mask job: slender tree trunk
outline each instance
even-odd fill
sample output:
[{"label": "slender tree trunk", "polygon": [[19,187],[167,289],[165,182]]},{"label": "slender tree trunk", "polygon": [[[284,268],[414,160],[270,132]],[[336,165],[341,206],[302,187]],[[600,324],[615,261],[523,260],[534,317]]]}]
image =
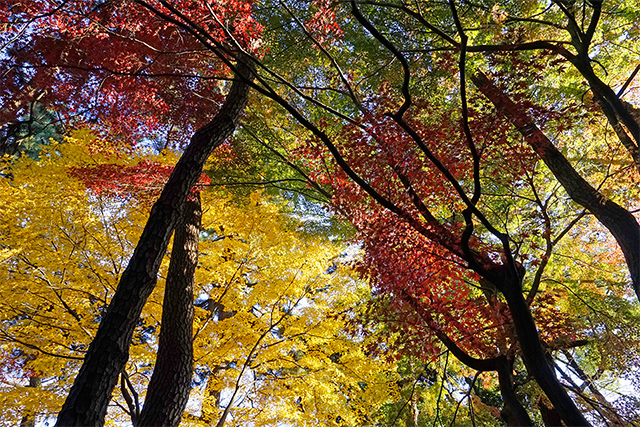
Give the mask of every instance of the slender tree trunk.
[{"label": "slender tree trunk", "polygon": [[509,426],[534,426],[529,415],[517,396],[513,387],[512,368],[512,363],[505,357],[503,362],[498,364],[497,369],[499,380],[499,384],[504,405],[501,415],[505,420]]},{"label": "slender tree trunk", "polygon": [[213,426],[220,412],[221,394],[220,385],[213,386],[214,380],[218,373],[226,369],[220,366],[216,366],[209,374],[202,404],[201,416],[200,416],[199,420],[209,426]]},{"label": "slender tree trunk", "polygon": [[[213,425],[218,415],[221,398],[221,389],[219,385],[214,385],[216,377],[224,371],[232,367],[228,362],[211,367],[209,367],[210,371],[205,390],[205,395],[202,404],[201,416],[199,420],[207,425]],[[231,318],[238,313],[234,310],[226,311],[224,304],[211,298],[206,301],[203,307],[210,312],[209,317],[217,317],[218,322]]]},{"label": "slender tree trunk", "polygon": [[186,203],[183,219],[175,231],[173,247],[166,282],[156,364],[148,387],[144,405],[137,426],[178,426],[187,403],[191,387],[193,363],[193,292],[198,256],[198,244],[201,225],[201,207],[199,194],[195,194]]},{"label": "slender tree trunk", "polygon": [[144,230],[131,259],[121,278],[114,296],[100,324],[94,339],[91,343],[80,371],[59,414],[56,426],[99,426],[103,424],[111,394],[128,359],[130,342],[144,304],[156,284],[159,267],[171,236],[181,216],[190,191],[199,178],[206,160],[214,149],[232,134],[248,99],[250,86],[247,82],[254,78],[255,69],[248,60],[238,62],[235,80],[223,106],[210,123],[195,133],[166,184],[158,200],[153,207]]}]

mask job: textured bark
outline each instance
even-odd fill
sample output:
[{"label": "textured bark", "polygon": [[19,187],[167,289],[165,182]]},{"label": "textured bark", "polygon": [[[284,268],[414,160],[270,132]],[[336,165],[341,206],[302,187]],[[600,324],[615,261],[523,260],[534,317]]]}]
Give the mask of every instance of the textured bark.
[{"label": "textured bark", "polygon": [[82,367],[59,414],[56,426],[102,426],[108,405],[119,375],[128,360],[130,342],[144,304],[156,284],[159,267],[171,236],[180,218],[189,193],[201,174],[204,163],[214,149],[231,135],[247,102],[250,86],[246,83],[254,78],[254,67],[239,61],[235,80],[223,106],[210,123],[195,133],[175,168],[153,208],[133,255],[121,278],[114,296],[99,326],[97,333],[88,350]]},{"label": "textured bark", "polygon": [[634,216],[627,210],[605,197],[586,181],[538,127],[524,109],[516,104],[503,92],[498,88],[483,74],[477,73],[472,78],[474,83],[483,94],[492,102],[499,112],[507,118],[514,125],[551,171],[572,199],[593,214],[612,234],[621,248],[628,266],[636,295],[640,298],[640,227]]},{"label": "textured bark", "polygon": [[186,202],[183,218],[176,230],[166,282],[156,363],[148,387],[144,405],[136,426],[178,426],[187,403],[191,387],[193,363],[193,292],[198,256],[198,244],[201,225],[201,207],[199,193]]}]

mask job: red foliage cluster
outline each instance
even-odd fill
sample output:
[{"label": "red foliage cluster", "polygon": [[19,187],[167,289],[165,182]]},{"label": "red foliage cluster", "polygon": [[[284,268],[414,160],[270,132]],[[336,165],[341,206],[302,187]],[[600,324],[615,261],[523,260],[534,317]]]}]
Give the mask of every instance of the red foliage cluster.
[{"label": "red foliage cluster", "polygon": [[[326,133],[335,136],[337,147],[347,164],[364,182],[406,215],[400,215],[383,207],[348,177],[344,170],[331,162],[322,143],[313,139],[308,142],[301,157],[307,159],[315,181],[331,187],[334,205],[359,231],[359,241],[366,253],[360,272],[370,280],[377,297],[363,320],[374,324],[381,321],[401,352],[427,358],[434,357],[441,351],[434,333],[444,333],[463,350],[477,357],[494,357],[513,344],[515,333],[508,307],[497,299],[497,291],[486,288],[458,256],[464,224],[462,212],[466,206],[452,182],[456,181],[470,198],[474,187],[473,160],[469,144],[462,132],[461,119],[417,98],[402,118],[416,135],[411,135],[391,116],[401,104],[388,86],[383,86],[379,94],[363,102],[369,110],[360,121],[336,129],[331,123],[320,124]],[[478,205],[495,203],[497,189],[522,188],[525,178],[534,176],[537,156],[507,121],[496,115],[495,110],[480,97],[470,99],[469,123],[479,157],[480,181],[484,189]],[[488,269],[504,255],[501,244],[478,230],[469,242],[470,250],[478,254],[478,261],[486,260]],[[559,318],[551,300],[536,302],[539,313],[539,326],[550,339],[571,326]],[[557,119],[561,113],[546,111],[545,120]],[[417,303],[425,309],[421,314],[411,305]],[[424,214],[423,209],[429,210],[432,218]],[[417,207],[416,198],[425,206]],[[378,342],[370,350],[374,352]]]},{"label": "red foliage cluster", "polygon": [[[342,155],[351,168],[381,195],[427,228],[427,235],[419,233],[407,220],[384,208],[370,197],[339,168],[318,155],[324,148],[320,142],[309,140],[303,155],[317,182],[331,187],[336,211],[346,215],[359,232],[359,238],[366,254],[360,271],[370,279],[378,299],[365,316],[373,322],[383,321],[389,334],[396,337],[395,344],[405,354],[409,353],[426,358],[434,357],[441,351],[433,332],[443,332],[468,353],[481,357],[493,357],[513,338],[513,328],[507,306],[468,285],[479,280],[467,268],[465,263],[447,249],[449,242],[459,246],[463,224],[461,212],[465,206],[451,183],[410,135],[386,113],[397,110],[399,103],[394,101],[392,91],[386,86],[379,95],[365,103],[371,110],[359,123],[346,125],[336,132],[328,123],[323,126],[327,133],[334,133]],[[500,185],[514,185],[521,180],[525,171],[532,175],[537,160],[532,150],[515,138],[508,125],[482,104],[469,112],[471,126],[481,158],[482,177]],[[418,99],[405,115],[405,120],[418,135],[431,153],[470,194],[473,181],[473,163],[469,148],[457,119]],[[482,242],[475,238],[470,242],[473,249],[495,259],[501,256],[501,248],[494,243]],[[436,218],[436,223],[423,217],[407,187],[406,181],[411,182],[411,189]],[[415,298],[430,315],[430,319],[422,318],[405,298],[406,293]]]},{"label": "red foliage cluster", "polygon": [[[173,166],[168,166],[155,162],[144,160],[134,166],[123,166],[111,164],[103,164],[94,166],[76,167],[69,168],[69,176],[79,180],[89,189],[98,194],[118,197],[127,200],[134,200],[145,203],[151,203],[160,193],[173,170]],[[199,183],[192,191],[197,191],[203,187],[210,184],[210,178],[202,173]]]},{"label": "red foliage cluster", "polygon": [[[113,136],[130,139],[170,136],[175,141],[185,142],[188,135],[208,121],[215,114],[222,99],[221,85],[229,76],[226,64],[208,48],[212,45],[228,43],[231,38],[242,48],[255,53],[262,28],[252,17],[251,1],[199,2],[180,0],[165,2],[154,0],[139,2],[128,0],[103,2],[99,1],[70,0],[59,4],[43,0],[0,0],[0,8],[4,22],[9,22],[9,31],[1,36],[3,42],[9,42],[7,53],[0,60],[3,71],[3,84],[0,90],[0,123],[9,122],[26,113],[29,102],[35,99],[49,107],[54,107],[62,117],[80,119],[89,124],[106,125]],[[202,41],[179,24],[186,22],[194,24],[203,30]]]},{"label": "red foliage cluster", "polygon": [[[477,278],[460,266],[458,260],[440,246],[422,236],[395,216],[374,219],[382,225],[366,234],[363,242],[366,253],[362,269],[370,278],[374,289],[385,303],[381,306],[377,300],[366,315],[376,322],[385,317],[389,334],[399,333],[396,343],[402,353],[408,353],[427,359],[437,356],[441,351],[434,332],[444,333],[470,354],[487,357],[496,356],[503,341],[510,336],[511,322],[507,307],[495,300],[488,300],[482,295],[473,296],[467,283]],[[405,298],[404,294],[409,294],[417,300],[428,313],[429,318],[421,317]]]},{"label": "red foliage cluster", "polygon": [[343,35],[343,31],[338,24],[334,10],[335,6],[331,0],[317,0],[312,3],[317,7],[317,11],[313,15],[306,23],[307,29],[318,42],[323,43],[333,38],[339,38]]},{"label": "red foliage cluster", "polygon": [[[404,175],[411,183],[412,188],[426,206],[437,206],[436,210],[442,210],[441,219],[450,226],[452,232],[460,231],[461,217],[452,216],[464,208],[462,201],[448,180],[429,159],[419,146],[387,113],[397,110],[399,105],[389,87],[382,87],[382,93],[364,102],[371,109],[359,122],[341,127],[335,139],[340,142],[339,150],[351,168],[379,193],[417,218],[419,214],[401,179]],[[508,122],[497,116],[488,104],[479,103],[469,110],[470,124],[481,159],[482,178],[503,185],[517,185],[526,173],[533,174],[535,165],[538,160],[535,154],[519,137]],[[458,119],[417,98],[403,118],[419,136],[431,152],[469,194],[473,183],[472,159]],[[362,223],[370,222],[370,210],[381,209],[375,202],[363,196],[363,190],[349,179],[341,169],[324,163],[325,156],[318,156],[319,152],[327,152],[320,141],[311,140],[301,149],[315,180],[332,188],[333,200],[339,211],[349,212],[349,219],[358,229],[362,228]],[[329,124],[322,125],[330,134],[334,132]],[[444,210],[449,217],[444,219]]]}]

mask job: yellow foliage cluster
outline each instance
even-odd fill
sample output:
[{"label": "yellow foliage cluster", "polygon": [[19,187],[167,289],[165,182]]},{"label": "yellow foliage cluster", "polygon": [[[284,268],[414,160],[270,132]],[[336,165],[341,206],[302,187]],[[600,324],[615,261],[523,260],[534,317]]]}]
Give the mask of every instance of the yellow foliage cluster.
[{"label": "yellow foliage cluster", "polygon": [[[364,355],[362,348],[366,337],[355,338],[344,332],[348,315],[368,294],[339,261],[340,247],[295,233],[295,219],[283,219],[277,203],[257,192],[241,204],[218,191],[203,191],[203,230],[196,281],[195,358],[194,388],[182,425],[215,425],[228,407],[225,425],[344,425],[364,425],[375,410],[395,396],[395,381],[387,362]],[[69,169],[108,162],[125,166],[139,164],[142,156],[112,157],[90,151],[93,136],[83,131],[61,143],[53,143],[43,150],[39,159],[21,158],[11,164],[11,178],[0,178],[0,349],[2,356],[0,396],[1,425],[16,425],[23,416],[36,412],[41,417],[54,415],[60,406],[128,260],[148,213],[141,205],[94,193],[69,175]],[[152,372],[162,307],[163,277],[146,306],[134,338],[127,373],[143,403],[144,390]],[[126,406],[119,391],[115,392],[109,423],[116,425],[127,418],[123,411]],[[175,159],[171,153],[151,157],[147,152],[144,158],[170,165]],[[29,386],[29,377],[38,379],[38,387]]]}]

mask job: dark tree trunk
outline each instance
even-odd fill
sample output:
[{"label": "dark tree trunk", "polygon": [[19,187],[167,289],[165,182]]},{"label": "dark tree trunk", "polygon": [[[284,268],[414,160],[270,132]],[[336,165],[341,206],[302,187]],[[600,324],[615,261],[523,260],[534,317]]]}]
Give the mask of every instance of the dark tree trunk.
[{"label": "dark tree trunk", "polygon": [[250,88],[248,82],[254,78],[254,66],[238,61],[236,78],[223,106],[210,123],[195,133],[175,168],[153,208],[133,255],[121,278],[115,294],[100,324],[97,332],[87,352],[83,365],[59,414],[56,426],[99,426],[103,424],[111,394],[128,359],[130,342],[144,304],[156,284],[159,267],[171,236],[181,216],[190,191],[199,178],[206,160],[214,149],[233,133],[237,122],[247,102]]},{"label": "dark tree trunk", "polygon": [[565,423],[570,426],[589,426],[589,424],[557,378],[553,367],[549,364],[529,308],[522,294],[519,280],[515,281],[507,276],[502,283],[493,282],[502,292],[509,306],[524,361],[528,371],[545,393]]},{"label": "dark tree trunk", "polygon": [[195,194],[186,204],[183,219],[176,229],[170,263],[167,275],[156,363],[147,391],[144,406],[136,426],[178,426],[187,403],[191,387],[193,363],[193,292],[198,256],[198,244],[201,225],[201,207],[199,194]]},{"label": "dark tree trunk", "polygon": [[572,200],[584,207],[596,217],[612,234],[621,248],[626,260],[636,294],[640,299],[640,226],[633,215],[625,209],[607,198],[590,185],[573,167],[570,163],[537,126],[524,109],[516,104],[503,92],[498,88],[483,74],[477,73],[472,78],[473,82],[484,95],[492,102],[498,111],[512,123],[547,166],[563,187]]},{"label": "dark tree trunk", "polygon": [[[640,227],[632,214],[620,206],[604,197],[583,178],[537,126],[524,109],[516,104],[484,75],[478,72],[472,78],[475,85],[516,128],[544,162],[573,200],[587,209],[607,228],[616,239],[624,254],[631,276],[636,294],[640,297]],[[503,291],[512,313],[527,368],[547,395],[557,412],[567,425],[588,425],[556,377],[553,369],[547,361],[539,340],[532,317],[516,280],[506,279]]]},{"label": "dark tree trunk", "polygon": [[501,415],[509,426],[534,426],[529,415],[517,396],[513,387],[512,368],[512,363],[505,357],[503,362],[497,364],[497,369],[499,380],[499,384],[504,404]]},{"label": "dark tree trunk", "polygon": [[[548,362],[530,310],[522,294],[519,277],[514,278],[506,269],[489,271],[487,275],[491,276],[490,280],[504,295],[511,312],[518,340],[527,369],[545,393],[567,425],[574,426],[590,426],[555,375],[553,368]],[[465,353],[442,332],[434,328],[434,332],[456,358],[466,365],[479,371],[497,371],[499,375],[499,380],[501,392],[505,406],[504,410],[510,417],[510,425],[530,426],[533,422],[515,394],[511,377],[511,366],[506,356],[500,356],[490,359],[480,359],[474,358]],[[405,290],[405,295],[408,301],[425,320],[428,324],[432,324],[430,315]]]}]

